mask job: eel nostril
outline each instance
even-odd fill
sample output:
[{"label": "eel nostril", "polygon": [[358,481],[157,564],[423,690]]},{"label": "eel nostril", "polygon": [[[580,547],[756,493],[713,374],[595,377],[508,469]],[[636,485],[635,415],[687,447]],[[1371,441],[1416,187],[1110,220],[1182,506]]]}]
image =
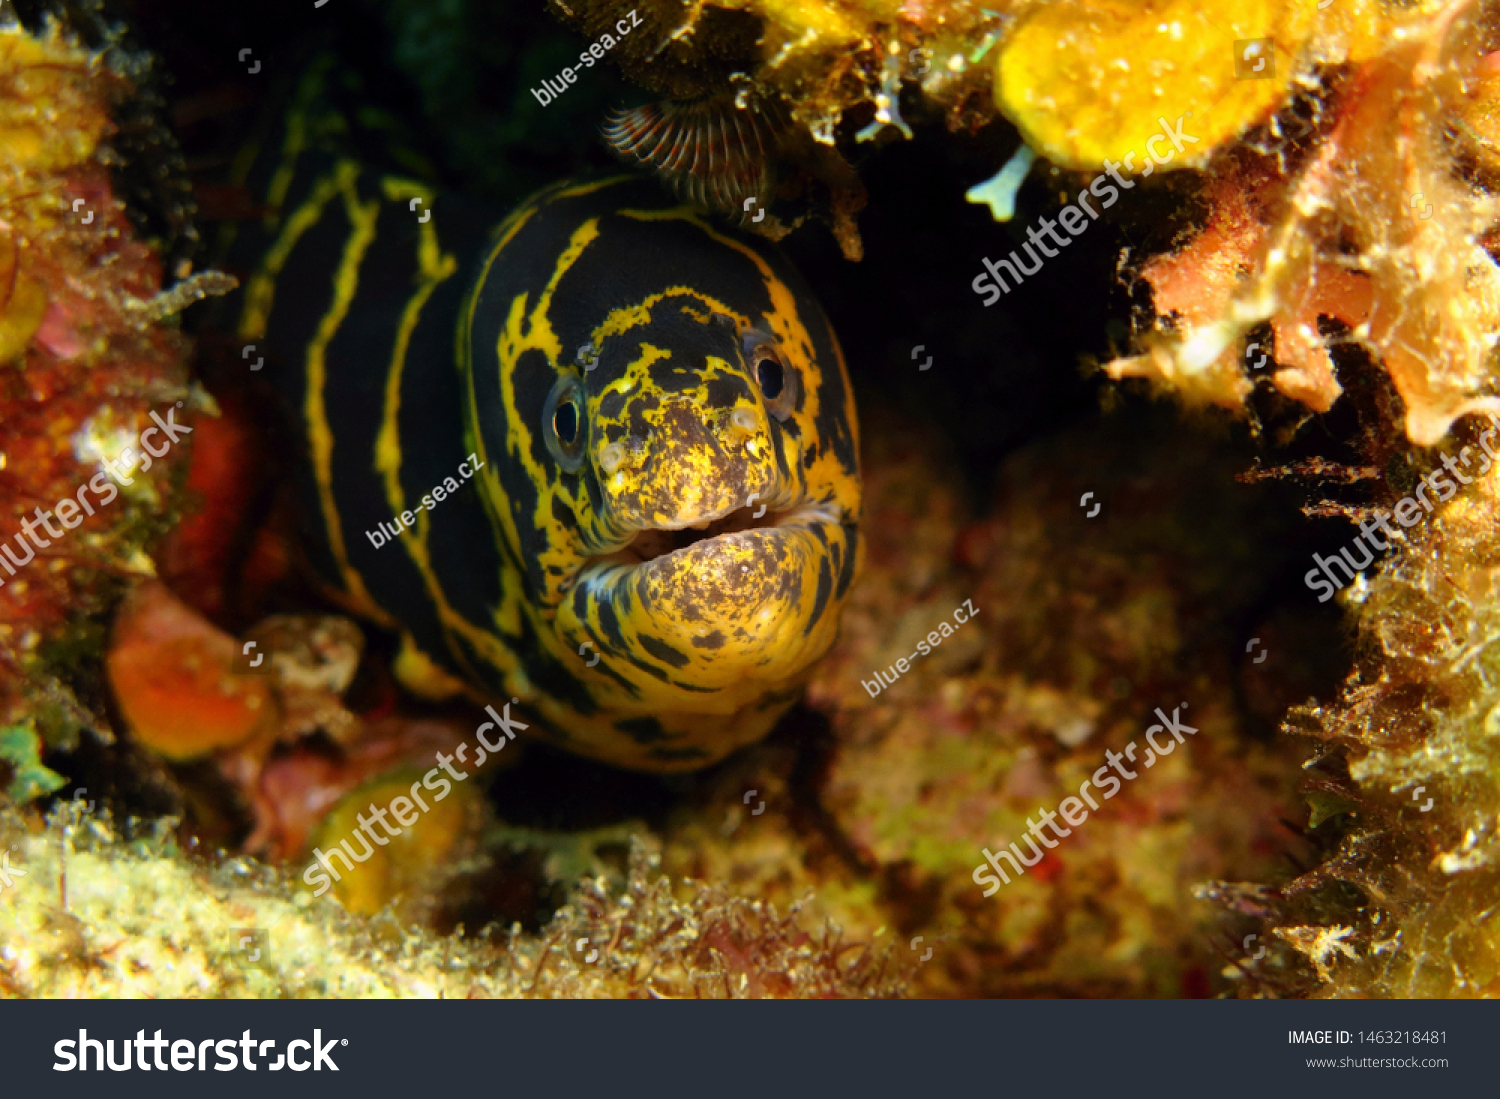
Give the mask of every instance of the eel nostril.
[{"label": "eel nostril", "polygon": [[601,448],[599,452],[599,466],[606,475],[611,475],[617,471],[627,458],[625,448],[618,443],[609,443]]},{"label": "eel nostril", "polygon": [[759,427],[757,418],[752,410],[745,408],[739,408],[734,411],[730,418],[732,424],[745,432],[753,432]]}]

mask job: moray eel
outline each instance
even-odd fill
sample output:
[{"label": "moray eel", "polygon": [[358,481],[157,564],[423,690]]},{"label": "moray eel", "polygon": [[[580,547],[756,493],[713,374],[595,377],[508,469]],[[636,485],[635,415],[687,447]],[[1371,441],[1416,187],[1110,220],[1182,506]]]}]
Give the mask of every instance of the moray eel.
[{"label": "moray eel", "polygon": [[311,156],[313,126],[292,124],[264,184],[266,245],[244,293],[238,337],[267,358],[295,416],[304,456],[303,497],[312,558],[347,607],[400,633],[397,675],[414,692],[434,698],[463,693],[480,704],[516,703],[532,734],[572,752],[627,768],[666,772],[700,768],[767,734],[794,701],[836,635],[841,605],[858,570],[861,495],[856,414],[841,349],[810,289],[775,249],[668,198],[654,182],[630,176],[558,183],[501,219],[479,206],[340,156]]}]

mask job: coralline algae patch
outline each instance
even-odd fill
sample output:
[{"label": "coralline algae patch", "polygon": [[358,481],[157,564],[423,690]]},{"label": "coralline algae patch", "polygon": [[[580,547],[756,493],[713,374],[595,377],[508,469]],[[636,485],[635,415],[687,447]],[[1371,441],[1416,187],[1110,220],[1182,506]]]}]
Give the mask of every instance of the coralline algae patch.
[{"label": "coralline algae patch", "polygon": [[[902,933],[945,943],[916,977],[928,993],[1169,995],[1206,994],[1229,946],[1213,908],[1193,901],[1194,887],[1216,878],[1263,880],[1277,873],[1282,851],[1297,842],[1277,821],[1301,817],[1295,785],[1301,753],[1285,741],[1269,747],[1249,738],[1236,700],[1236,663],[1245,646],[1230,627],[1252,607],[1274,564],[1263,560],[1275,531],[1215,484],[1233,477],[1235,457],[1195,438],[1201,459],[1189,470],[1177,458],[1183,438],[1142,449],[1139,438],[1106,422],[1021,451],[1005,464],[993,510],[969,523],[938,473],[941,447],[908,431],[883,434],[874,421],[867,467],[867,567],[839,645],[815,678],[810,701],[829,712],[835,740],[821,790],[822,804],[882,886],[882,902]],[[1105,764],[1108,751],[1137,774],[1104,800],[1069,836],[1051,839],[1038,863],[1021,837],[1043,809],[1055,811]],[[872,698],[873,669],[888,669],[968,601],[979,612]],[[1066,459],[1069,467],[1131,469],[1093,484],[1109,515],[1088,519],[1076,486],[1047,473]],[[1142,765],[1156,708],[1198,730],[1148,770]],[[1013,840],[1032,866],[987,896],[973,873]],[[920,532],[920,544],[906,553],[907,532]],[[1171,437],[1159,422],[1149,436]],[[1134,741],[1134,763],[1121,756]]]},{"label": "coralline algae patch", "polygon": [[67,807],[46,826],[0,811],[0,840],[24,876],[15,876],[0,907],[0,991],[11,997],[111,997],[464,996],[474,988],[479,963],[466,944],[438,942],[392,925],[376,928],[346,915],[336,905],[299,905],[275,872],[251,860],[234,858],[211,862],[188,858],[162,828],[127,838],[108,822]]}]

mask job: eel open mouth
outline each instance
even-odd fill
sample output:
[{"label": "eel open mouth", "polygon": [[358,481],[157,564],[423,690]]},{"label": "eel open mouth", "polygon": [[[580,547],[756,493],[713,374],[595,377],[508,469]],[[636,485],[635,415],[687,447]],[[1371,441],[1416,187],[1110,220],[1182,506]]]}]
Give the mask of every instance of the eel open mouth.
[{"label": "eel open mouth", "polygon": [[757,518],[755,513],[763,509],[746,507],[737,509],[717,519],[697,526],[678,529],[649,529],[638,532],[630,544],[609,558],[613,563],[636,564],[651,561],[708,540],[727,534],[754,529],[775,527],[789,512],[775,512],[767,509]]},{"label": "eel open mouth", "polygon": [[779,511],[768,508],[759,516],[760,507],[743,507],[701,524],[674,529],[650,528],[638,531],[627,545],[610,553],[590,557],[580,571],[579,577],[623,567],[631,569],[647,565],[665,565],[668,559],[680,554],[711,552],[710,542],[736,540],[734,536],[753,531],[774,531],[778,534],[790,534],[794,529],[838,521],[827,509],[804,501],[791,508]]}]

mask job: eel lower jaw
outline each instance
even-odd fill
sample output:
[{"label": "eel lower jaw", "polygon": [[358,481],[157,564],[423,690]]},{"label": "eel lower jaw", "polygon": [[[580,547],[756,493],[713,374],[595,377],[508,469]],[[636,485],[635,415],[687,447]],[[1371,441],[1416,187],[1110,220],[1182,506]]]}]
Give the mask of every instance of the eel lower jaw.
[{"label": "eel lower jaw", "polygon": [[739,508],[713,519],[675,529],[653,528],[638,531],[627,545],[610,553],[588,557],[578,575],[579,580],[590,574],[620,567],[634,568],[695,550],[707,549],[706,543],[727,539],[733,535],[752,530],[804,528],[822,523],[838,524],[839,518],[829,506],[802,501],[788,509],[777,511],[763,506]]}]

